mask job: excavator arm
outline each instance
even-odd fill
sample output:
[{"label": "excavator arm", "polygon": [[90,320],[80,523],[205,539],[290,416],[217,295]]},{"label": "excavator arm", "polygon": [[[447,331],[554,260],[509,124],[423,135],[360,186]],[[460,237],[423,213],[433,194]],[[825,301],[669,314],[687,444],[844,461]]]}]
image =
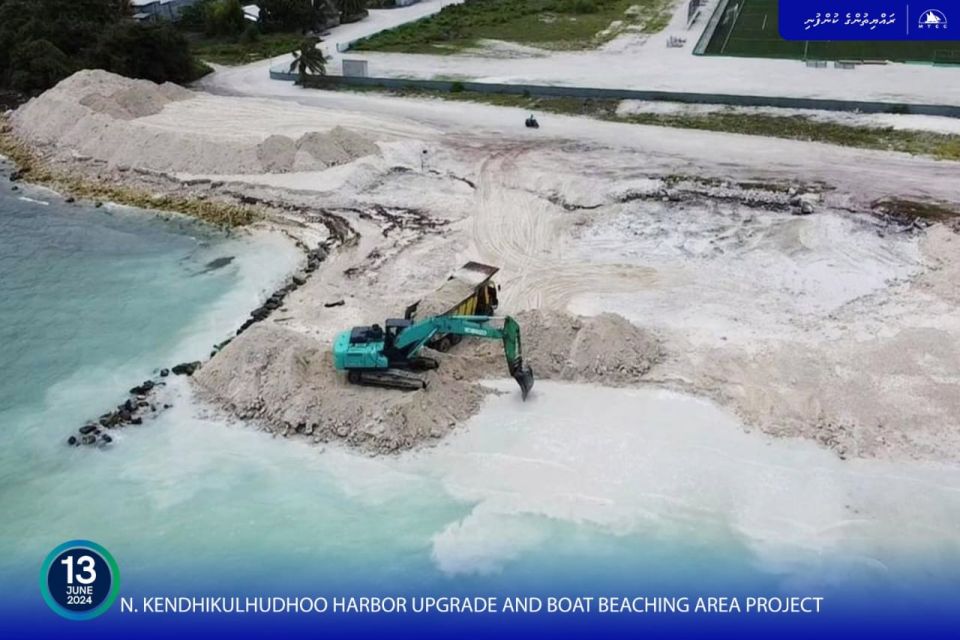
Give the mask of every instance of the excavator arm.
[{"label": "excavator arm", "polygon": [[396,348],[405,352],[411,357],[415,357],[434,335],[439,333],[501,340],[510,375],[519,383],[524,401],[534,385],[534,375],[531,367],[523,365],[521,336],[519,324],[511,317],[505,317],[502,328],[491,325],[489,316],[435,316],[417,323],[405,329],[398,334],[393,344]]}]

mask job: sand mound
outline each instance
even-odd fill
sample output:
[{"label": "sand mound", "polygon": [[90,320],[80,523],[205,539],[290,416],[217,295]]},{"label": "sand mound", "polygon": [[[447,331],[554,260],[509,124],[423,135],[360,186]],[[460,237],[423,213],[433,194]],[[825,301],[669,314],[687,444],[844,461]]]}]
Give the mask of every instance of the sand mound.
[{"label": "sand mound", "polygon": [[[339,126],[327,132],[307,132],[298,139],[277,135],[260,138],[211,126],[209,133],[203,126],[180,130],[177,125],[182,112],[192,118],[229,118],[231,105],[242,111],[244,98],[217,98],[225,104],[211,110],[206,102],[213,98],[170,84],[158,85],[148,81],[130,79],[98,70],[84,70],[73,75],[17,110],[11,120],[16,133],[29,142],[52,147],[55,151],[97,159],[114,168],[138,168],[179,173],[202,174],[251,174],[319,170],[380,152],[375,143]],[[178,103],[176,118],[152,119],[174,103]]]},{"label": "sand mound", "polygon": [[[606,313],[593,317],[581,317],[551,310],[527,310],[514,315],[521,326],[525,361],[533,368],[538,379],[548,379],[598,383],[611,386],[635,385],[663,356],[659,340],[649,332],[635,326],[618,314]],[[472,342],[461,344],[468,355],[484,360],[484,365],[475,367],[481,375],[500,376],[504,367],[502,352],[498,345],[488,342]]]},{"label": "sand mound", "polygon": [[81,135],[90,138],[93,131],[106,129],[113,120],[127,121],[158,113],[171,102],[189,99],[194,93],[173,84],[158,85],[148,81],[125,78],[99,70],[84,70],[74,74],[36,98],[32,99],[14,113],[12,121],[18,133],[40,143],[53,144],[66,138],[72,142],[82,142]]},{"label": "sand mound", "polygon": [[338,126],[327,133],[311,132],[303,135],[296,143],[296,148],[307,153],[314,159],[328,166],[332,166],[347,163],[359,157],[380,153],[379,149],[374,143],[347,130],[342,127]]},{"label": "sand mound", "polygon": [[272,173],[285,171],[293,167],[296,154],[296,144],[291,138],[280,135],[271,135],[257,146],[257,157],[265,172]]},{"label": "sand mound", "polygon": [[283,436],[301,435],[319,442],[338,440],[372,452],[388,452],[411,447],[420,442],[443,436],[458,423],[476,412],[486,391],[478,385],[468,381],[452,367],[424,376],[431,381],[427,390],[413,393],[351,385],[334,370],[329,346],[299,333],[274,325],[258,324],[237,338],[194,377],[202,395],[221,404],[241,418],[257,420],[268,430]]},{"label": "sand mound", "polygon": [[134,85],[110,92],[111,87],[97,74],[96,82],[87,84],[85,88],[101,89],[109,93],[87,93],[78,101],[81,105],[86,106],[96,112],[105,114],[118,119],[127,120],[144,117],[158,113],[170,102],[189,99],[193,94],[188,90],[170,83],[158,85],[145,81],[133,80]]},{"label": "sand mound", "polygon": [[[341,441],[368,451],[381,453],[402,450],[441,437],[479,410],[483,397],[489,393],[477,380],[507,376],[506,365],[498,342],[466,340],[448,354],[432,354],[442,362],[439,370],[421,374],[430,383],[426,390],[413,393],[351,385],[333,369],[329,345],[277,325],[259,324],[237,338],[194,377],[201,394],[242,418],[255,420],[276,434],[311,438],[314,442]],[[579,318],[556,312],[530,311],[517,315],[523,329],[525,355],[539,378],[587,381],[613,385],[635,384],[662,357],[658,340],[619,316],[606,314],[592,318]]]}]

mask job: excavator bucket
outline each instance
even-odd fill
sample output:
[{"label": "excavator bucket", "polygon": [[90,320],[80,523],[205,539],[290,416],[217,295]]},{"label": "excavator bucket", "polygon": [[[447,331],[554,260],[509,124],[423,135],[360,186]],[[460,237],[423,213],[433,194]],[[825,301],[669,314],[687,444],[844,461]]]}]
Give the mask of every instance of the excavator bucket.
[{"label": "excavator bucket", "polygon": [[514,373],[513,371],[513,376],[520,386],[522,394],[522,399],[525,401],[529,393],[532,389],[534,385],[534,375],[532,367],[520,365]]},{"label": "excavator bucket", "polygon": [[513,318],[508,316],[504,321],[503,336],[504,348],[510,374],[520,386],[524,401],[534,386],[534,374],[532,368],[523,364],[521,339],[519,325]]}]

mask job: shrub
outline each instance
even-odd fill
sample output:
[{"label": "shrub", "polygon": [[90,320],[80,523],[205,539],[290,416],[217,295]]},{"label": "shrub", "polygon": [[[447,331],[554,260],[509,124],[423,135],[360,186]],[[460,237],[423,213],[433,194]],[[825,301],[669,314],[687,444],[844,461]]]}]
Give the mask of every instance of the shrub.
[{"label": "shrub", "polygon": [[183,7],[177,20],[177,26],[184,30],[196,32],[201,32],[206,30],[207,13],[211,5],[220,1],[218,0],[200,0],[192,4]]},{"label": "shrub", "polygon": [[583,14],[596,13],[599,9],[593,0],[563,0],[558,7],[558,11],[564,13]]},{"label": "shrub", "polygon": [[240,44],[251,44],[257,42],[260,36],[260,32],[258,26],[252,22],[248,22],[240,37]]},{"label": "shrub", "polygon": [[311,0],[259,0],[261,22],[265,31],[297,31],[304,32],[313,28],[317,21],[315,11]]},{"label": "shrub", "polygon": [[243,32],[247,24],[242,7],[239,0],[222,0],[207,6],[205,22],[205,30],[209,35],[236,36]]},{"label": "shrub", "polygon": [[11,75],[11,86],[16,90],[28,93],[47,88],[70,74],[73,70],[70,59],[64,53],[48,40],[41,39],[19,44],[13,50],[10,56],[11,64],[13,71]]},{"label": "shrub", "polygon": [[142,25],[130,20],[124,9],[128,3],[115,0],[0,0],[0,87],[14,87],[29,93],[34,93],[48,88],[80,68],[101,68],[129,76],[161,81],[185,82],[196,78],[197,67],[184,37],[169,23]]},{"label": "shrub", "polygon": [[196,74],[196,66],[184,36],[166,21],[150,24],[142,24],[129,21],[121,21],[106,29],[97,41],[91,62],[96,66],[125,76],[145,79],[160,83],[167,81],[181,83],[193,80]]}]

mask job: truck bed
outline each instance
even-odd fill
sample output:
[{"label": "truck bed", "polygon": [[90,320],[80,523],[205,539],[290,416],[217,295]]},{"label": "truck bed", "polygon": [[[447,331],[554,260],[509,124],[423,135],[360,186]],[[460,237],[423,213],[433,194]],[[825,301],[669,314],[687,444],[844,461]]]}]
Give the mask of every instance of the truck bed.
[{"label": "truck bed", "polygon": [[495,275],[500,270],[496,267],[476,262],[469,262],[455,271],[437,290],[420,300],[416,309],[416,317],[423,318],[445,314],[458,305],[463,301],[473,295],[476,289]]}]

